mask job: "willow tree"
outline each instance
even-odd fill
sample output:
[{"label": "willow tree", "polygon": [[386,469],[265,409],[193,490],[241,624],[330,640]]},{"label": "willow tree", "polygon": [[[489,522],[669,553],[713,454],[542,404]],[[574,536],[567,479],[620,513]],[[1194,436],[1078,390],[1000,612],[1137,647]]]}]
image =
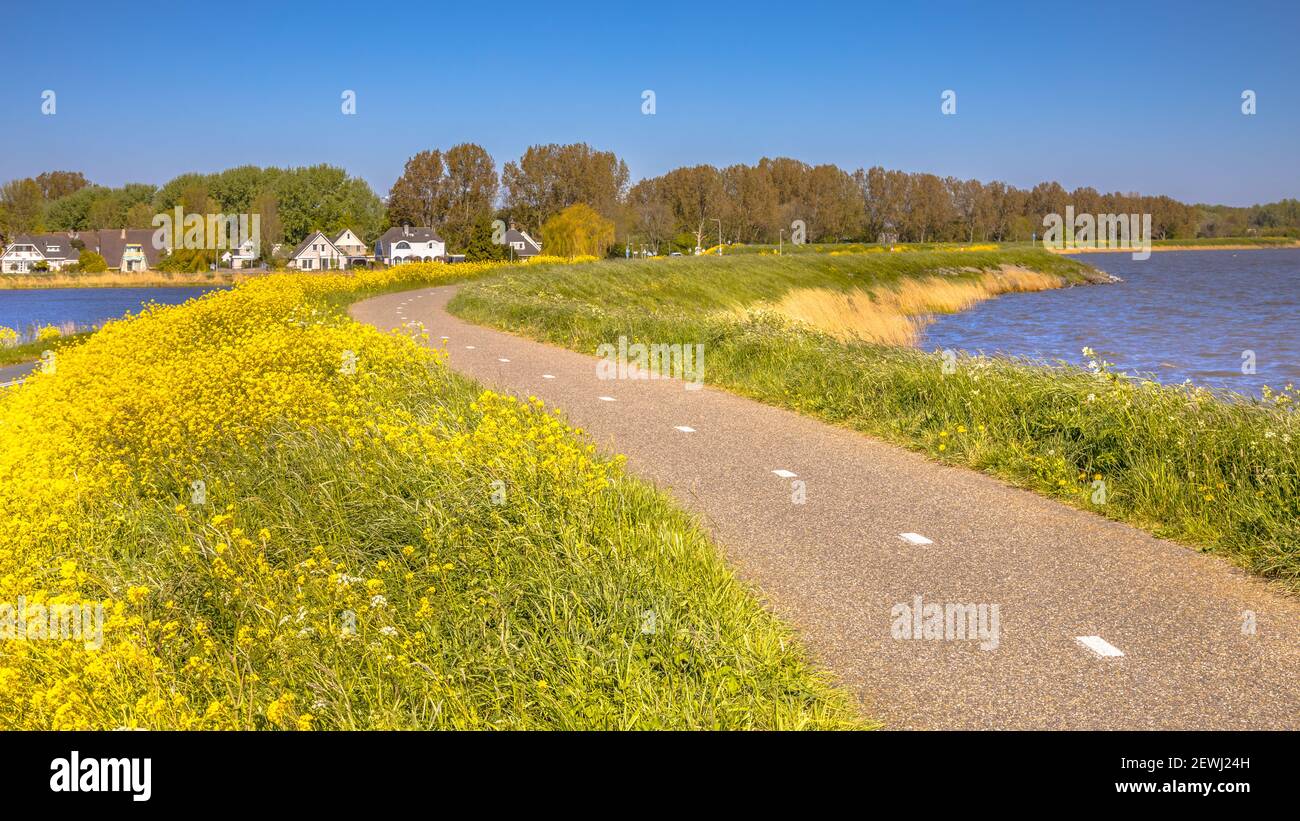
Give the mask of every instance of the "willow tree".
[{"label": "willow tree", "polygon": [[583,255],[604,256],[615,240],[615,228],[612,221],[602,216],[585,203],[577,203],[566,208],[546,221],[542,228],[542,239],[546,253],[550,255],[570,257]]}]

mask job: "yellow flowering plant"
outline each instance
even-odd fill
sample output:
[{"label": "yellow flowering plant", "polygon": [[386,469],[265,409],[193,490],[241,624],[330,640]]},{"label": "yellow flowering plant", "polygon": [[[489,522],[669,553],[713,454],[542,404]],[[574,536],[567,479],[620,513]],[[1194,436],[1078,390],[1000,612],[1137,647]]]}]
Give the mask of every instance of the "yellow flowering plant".
[{"label": "yellow flowering plant", "polygon": [[[0,604],[19,603],[0,627],[0,729],[335,729],[459,727],[770,727],[861,726],[848,702],[808,666],[790,635],[733,580],[695,524],[658,493],[622,474],[621,460],[602,458],[558,414],[535,399],[496,395],[453,373],[419,335],[383,332],[349,320],[337,307],[362,295],[493,274],[504,262],[460,265],[419,264],[351,275],[273,275],[106,325],[82,343],[60,350],[58,368],[0,396]],[[96,615],[71,634],[46,616],[75,607]],[[655,634],[640,629],[647,609],[660,614]]]}]

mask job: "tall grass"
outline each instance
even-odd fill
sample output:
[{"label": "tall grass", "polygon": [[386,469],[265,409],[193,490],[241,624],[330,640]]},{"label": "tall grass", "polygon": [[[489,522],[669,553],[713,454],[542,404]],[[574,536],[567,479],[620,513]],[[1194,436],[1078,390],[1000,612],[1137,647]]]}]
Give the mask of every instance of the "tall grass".
[{"label": "tall grass", "polygon": [[892,345],[915,345],[931,314],[960,312],[977,303],[1005,293],[1038,291],[1062,287],[1066,280],[1057,276],[1006,266],[1000,270],[984,272],[975,279],[955,279],[951,277],[930,276],[907,279],[872,291],[856,288],[844,291],[827,288],[805,288],[789,292],[774,306],[777,312],[796,321],[808,324],[841,340],[853,340]]},{"label": "tall grass", "polygon": [[[985,471],[1057,499],[1224,556],[1246,568],[1300,590],[1300,431],[1294,391],[1271,392],[1259,399],[1123,378],[1095,360],[1092,367],[1046,367],[1009,359],[961,357],[954,362],[916,349],[843,340],[766,308],[799,289],[816,288],[844,294],[890,287],[903,278],[949,275],[956,264],[951,253],[921,252],[889,255],[698,258],[688,265],[661,263],[654,270],[614,263],[523,271],[465,286],[450,308],[467,319],[521,332],[585,352],[622,335],[639,342],[705,343],[705,381],[921,451],[936,460]],[[968,255],[990,271],[1004,263],[1078,281],[1098,278],[1079,268],[1062,269],[1053,263],[1067,260],[1039,250]]]},{"label": "tall grass", "polygon": [[8,274],[0,275],[0,290],[19,290],[53,288],[97,288],[203,286],[233,284],[257,275],[226,272],[173,273],[154,271],[124,272],[109,271],[98,273],[59,273],[16,275]]}]

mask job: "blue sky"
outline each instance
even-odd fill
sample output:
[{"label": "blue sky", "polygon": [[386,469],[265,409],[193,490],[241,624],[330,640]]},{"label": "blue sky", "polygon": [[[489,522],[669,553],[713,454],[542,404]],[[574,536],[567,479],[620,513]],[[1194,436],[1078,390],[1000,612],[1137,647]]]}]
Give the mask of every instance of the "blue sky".
[{"label": "blue sky", "polygon": [[[958,3],[608,3],[102,3],[12,4],[0,21],[8,42],[31,32],[30,46],[8,53],[0,79],[0,181],[56,168],[81,170],[98,183],[162,182],[186,170],[209,171],[239,165],[339,164],[384,193],[415,151],[469,141],[481,143],[501,165],[535,143],[584,141],[626,158],[635,179],[694,163],[731,164],[780,154],[851,169],[871,165],[1031,185],[1041,180],[1239,205],[1300,195],[1300,58],[1300,3],[1155,3]],[[1240,110],[1243,89],[1257,92],[1258,114],[1245,117]],[[946,88],[957,93],[957,114],[943,116],[939,98]],[[341,93],[356,91],[357,115],[341,114]],[[656,91],[656,114],[641,114],[642,90]],[[41,115],[41,93],[56,92],[56,115]]]}]

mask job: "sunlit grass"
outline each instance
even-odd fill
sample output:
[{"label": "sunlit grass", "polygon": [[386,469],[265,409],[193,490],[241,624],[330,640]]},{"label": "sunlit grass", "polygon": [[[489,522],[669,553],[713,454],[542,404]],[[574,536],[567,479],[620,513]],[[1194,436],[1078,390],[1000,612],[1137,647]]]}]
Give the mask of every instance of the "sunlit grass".
[{"label": "sunlit grass", "polygon": [[826,332],[843,341],[860,341],[891,345],[915,345],[931,314],[960,312],[977,303],[1005,293],[1038,291],[1061,287],[1067,282],[1061,277],[1007,266],[1001,270],[985,272],[972,279],[947,276],[928,276],[905,279],[870,290],[855,288],[846,291],[828,288],[805,288],[788,292],[774,307],[779,314]]},{"label": "sunlit grass", "polygon": [[912,348],[848,341],[786,318],[770,307],[807,288],[846,296],[892,290],[902,279],[973,275],[952,273],[963,265],[995,269],[1003,263],[1075,281],[1096,277],[1073,261],[1033,249],[984,253],[937,253],[721,257],[624,265],[615,263],[515,272],[467,286],[450,305],[456,314],[587,352],[621,336],[643,343],[703,343],[705,381],[921,451],[936,460],[985,471],[1062,501],[1219,554],[1255,572],[1300,590],[1300,437],[1295,392],[1280,386],[1257,399],[1123,378],[1097,361],[1095,371],[1079,366],[1046,367],[1013,360],[964,356],[952,360]]},{"label": "sunlit grass", "polygon": [[28,729],[721,728],[867,728],[848,696],[811,665],[791,633],[732,575],[696,523],[648,485],[629,477],[542,403],[498,396],[451,372],[418,330],[393,336],[346,319],[335,306],[361,294],[494,274],[503,266],[412,265],[367,275],[269,277],[109,325],[58,355],[58,367],[0,395],[0,603],[38,608],[70,603],[103,603],[103,645],[31,635],[0,641],[0,729]]}]

